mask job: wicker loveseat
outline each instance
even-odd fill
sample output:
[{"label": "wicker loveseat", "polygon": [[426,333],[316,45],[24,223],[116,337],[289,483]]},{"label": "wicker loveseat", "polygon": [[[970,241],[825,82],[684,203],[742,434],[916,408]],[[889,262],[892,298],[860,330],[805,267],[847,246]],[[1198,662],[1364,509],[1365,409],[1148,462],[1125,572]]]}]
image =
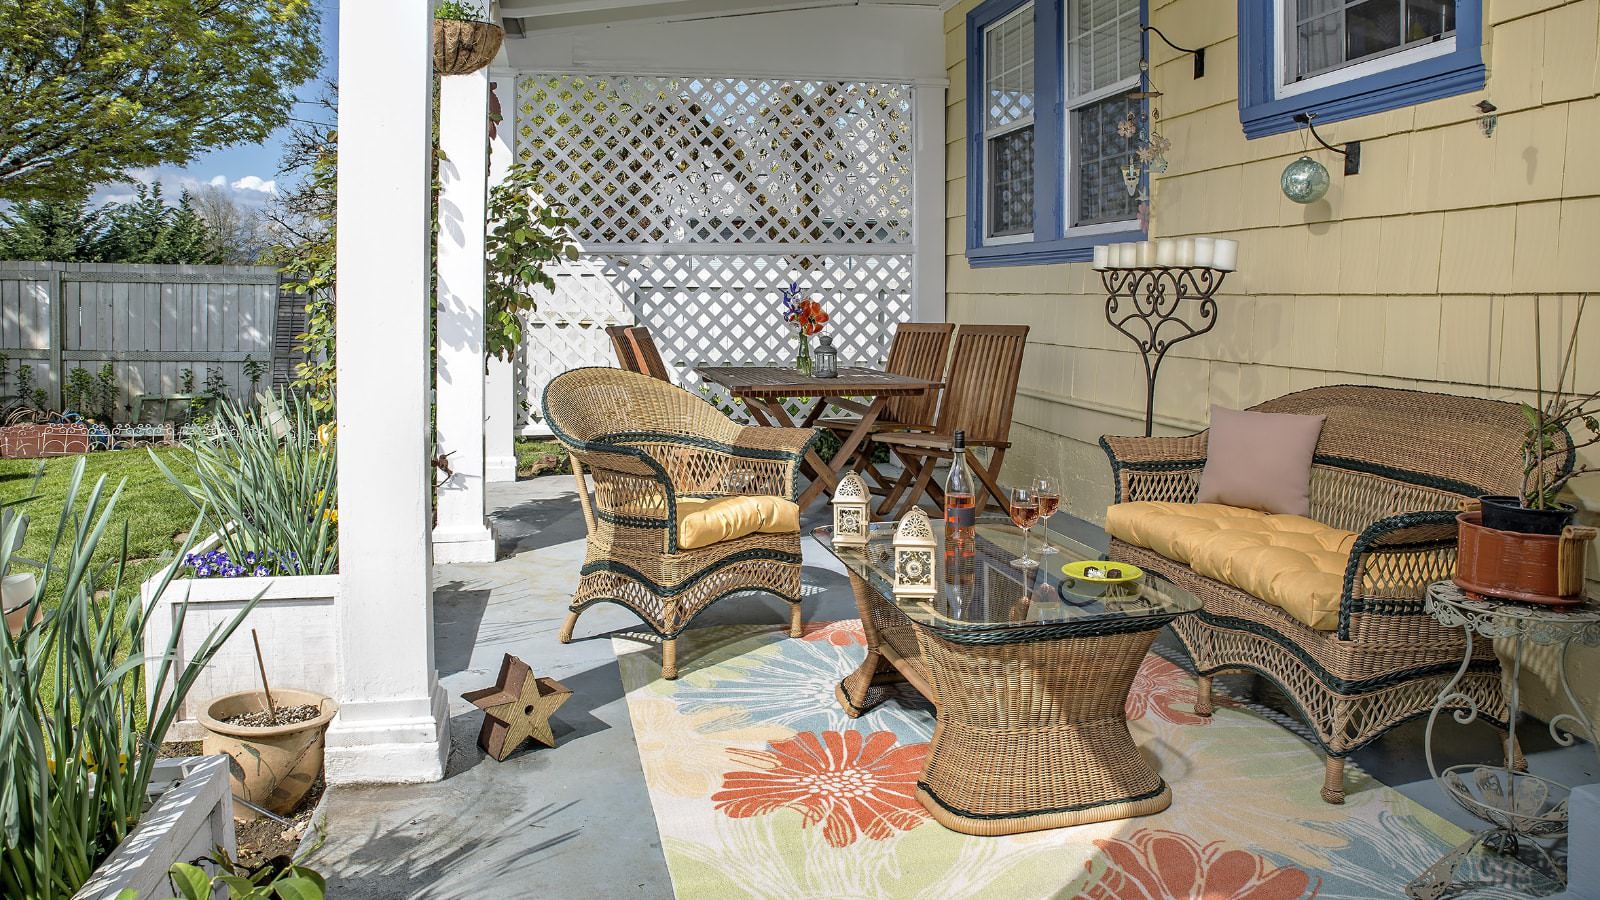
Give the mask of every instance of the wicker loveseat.
[{"label": "wicker loveseat", "polygon": [[[1268,412],[1325,415],[1311,478],[1311,518],[1327,526],[1356,533],[1345,569],[1334,628],[1319,631],[1270,603],[1142,546],[1113,537],[1110,556],[1163,574],[1202,597],[1203,611],[1173,623],[1200,676],[1196,712],[1211,714],[1211,675],[1228,670],[1251,670],[1271,679],[1293,700],[1327,755],[1323,800],[1342,803],[1344,757],[1390,729],[1431,709],[1443,684],[1460,665],[1466,647],[1460,630],[1440,626],[1422,610],[1426,584],[1450,577],[1454,567],[1458,501],[1478,495],[1516,493],[1520,471],[1520,443],[1526,426],[1518,406],[1508,403],[1379,387],[1333,386],[1292,393],[1253,407]],[[1117,502],[1162,501],[1192,505],[1206,460],[1207,433],[1179,437],[1103,437],[1101,443],[1111,460]],[[1478,642],[1473,662],[1457,689],[1488,720],[1504,728],[1505,709],[1499,664],[1488,642]]]},{"label": "wicker loveseat", "polygon": [[634,611],[663,641],[663,678],[677,678],[676,638],[696,615],[724,596],[747,591],[766,591],[791,603],[790,635],[801,636],[801,549],[796,498],[799,463],[819,433],[813,429],[750,427],[735,423],[699,396],[649,376],[608,368],[571,369],[550,382],[543,395],[543,411],[554,435],[571,454],[588,532],[586,555],[578,587],[559,637],[567,643],[580,613],[595,602],[614,602]]}]

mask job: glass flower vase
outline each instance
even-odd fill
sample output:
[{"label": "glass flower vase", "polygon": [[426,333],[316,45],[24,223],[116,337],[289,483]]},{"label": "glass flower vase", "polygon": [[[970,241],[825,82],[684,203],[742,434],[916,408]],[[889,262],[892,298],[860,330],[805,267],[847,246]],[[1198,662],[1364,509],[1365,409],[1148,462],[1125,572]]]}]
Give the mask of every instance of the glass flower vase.
[{"label": "glass flower vase", "polygon": [[813,361],[811,353],[809,336],[802,331],[797,334],[798,342],[796,352],[795,367],[802,375],[809,376],[813,373]]}]

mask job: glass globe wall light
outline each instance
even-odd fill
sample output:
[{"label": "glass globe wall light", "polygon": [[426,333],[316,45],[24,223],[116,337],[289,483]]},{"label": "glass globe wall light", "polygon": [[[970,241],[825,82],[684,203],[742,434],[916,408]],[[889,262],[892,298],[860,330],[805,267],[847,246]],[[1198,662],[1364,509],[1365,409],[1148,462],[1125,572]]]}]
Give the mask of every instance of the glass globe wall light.
[{"label": "glass globe wall light", "polygon": [[[1327,168],[1307,153],[1288,164],[1281,175],[1280,184],[1282,191],[1290,200],[1300,204],[1314,203],[1325,196],[1331,184],[1331,177]],[[1351,141],[1342,148],[1329,144],[1318,135],[1313,124],[1315,113],[1301,113],[1294,118],[1303,125],[1302,138],[1308,133],[1324,148],[1344,156],[1344,174],[1348,176],[1359,174],[1360,164],[1360,141]]]}]

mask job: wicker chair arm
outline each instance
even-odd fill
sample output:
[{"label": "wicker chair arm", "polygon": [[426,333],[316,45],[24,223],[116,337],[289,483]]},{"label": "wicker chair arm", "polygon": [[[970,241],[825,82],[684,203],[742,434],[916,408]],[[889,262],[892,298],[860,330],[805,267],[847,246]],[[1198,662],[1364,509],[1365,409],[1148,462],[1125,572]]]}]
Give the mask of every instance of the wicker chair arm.
[{"label": "wicker chair arm", "polygon": [[1155,501],[1193,503],[1197,492],[1199,475],[1206,462],[1206,433],[1179,437],[1150,437],[1102,436],[1100,444],[1111,462],[1116,493],[1114,502]]},{"label": "wicker chair arm", "polygon": [[1423,603],[1429,583],[1449,578],[1454,572],[1458,529],[1455,510],[1432,510],[1395,515],[1375,522],[1357,536],[1347,565],[1339,615],[1339,637],[1344,640],[1382,630],[1381,622],[1361,621],[1366,617],[1415,617],[1423,615]]}]

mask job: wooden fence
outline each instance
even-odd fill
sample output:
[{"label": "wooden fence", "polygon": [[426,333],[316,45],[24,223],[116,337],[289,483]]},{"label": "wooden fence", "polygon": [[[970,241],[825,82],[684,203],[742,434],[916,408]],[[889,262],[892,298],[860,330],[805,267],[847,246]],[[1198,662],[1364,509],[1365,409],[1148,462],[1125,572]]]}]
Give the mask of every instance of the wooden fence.
[{"label": "wooden fence", "polygon": [[201,266],[0,262],[0,353],[6,356],[0,397],[18,395],[20,367],[28,365],[33,387],[44,390],[50,408],[60,408],[72,371],[81,367],[94,377],[110,362],[119,386],[122,415],[133,416],[141,396],[184,393],[186,371],[192,374],[192,393],[203,391],[209,371],[221,374],[228,396],[245,399],[253,386],[247,371],[260,363],[259,390],[281,382],[290,362],[279,358],[290,345],[293,335],[275,335],[280,328],[302,320],[300,299],[280,291],[278,273],[274,268],[254,266]]}]

